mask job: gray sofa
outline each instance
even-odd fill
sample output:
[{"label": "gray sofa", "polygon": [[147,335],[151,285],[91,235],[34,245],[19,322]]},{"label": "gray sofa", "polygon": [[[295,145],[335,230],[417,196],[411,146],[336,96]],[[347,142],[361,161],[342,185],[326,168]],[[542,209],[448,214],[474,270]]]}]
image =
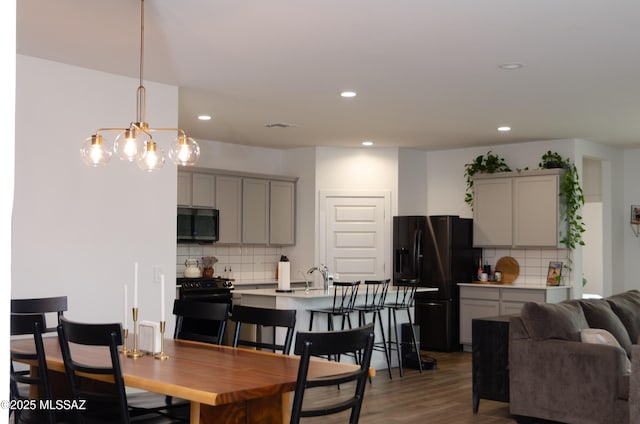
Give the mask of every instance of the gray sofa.
[{"label": "gray sofa", "polygon": [[[519,417],[533,417],[562,422],[586,424],[593,423],[640,423],[640,363],[638,341],[640,334],[640,290],[631,290],[605,299],[589,300],[571,300],[555,304],[537,303],[530,302],[524,305],[519,316],[510,318],[509,351],[510,399],[510,412]],[[595,332],[613,336],[609,344],[587,343],[580,341]],[[638,365],[630,376],[631,357]]]}]

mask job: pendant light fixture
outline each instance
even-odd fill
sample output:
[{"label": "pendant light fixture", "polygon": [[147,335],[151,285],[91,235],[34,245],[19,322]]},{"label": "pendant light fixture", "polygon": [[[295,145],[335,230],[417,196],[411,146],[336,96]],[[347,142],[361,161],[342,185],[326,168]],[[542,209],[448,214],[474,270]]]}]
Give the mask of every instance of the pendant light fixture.
[{"label": "pendant light fixture", "polygon": [[[137,98],[136,121],[131,123],[128,128],[100,128],[90,137],[86,139],[81,148],[81,155],[86,164],[93,166],[106,165],[114,154],[121,159],[131,162],[135,161],[140,169],[151,172],[161,168],[165,162],[164,150],[152,139],[152,132],[176,132],[176,138],[170,146],[169,157],[174,163],[185,166],[190,166],[195,164],[199,158],[200,152],[198,144],[195,140],[187,136],[181,128],[150,128],[146,120],[146,94],[143,82],[144,54],[144,0],[141,0],[140,51],[139,85],[137,89]],[[102,136],[103,132],[120,132],[113,142]]]}]

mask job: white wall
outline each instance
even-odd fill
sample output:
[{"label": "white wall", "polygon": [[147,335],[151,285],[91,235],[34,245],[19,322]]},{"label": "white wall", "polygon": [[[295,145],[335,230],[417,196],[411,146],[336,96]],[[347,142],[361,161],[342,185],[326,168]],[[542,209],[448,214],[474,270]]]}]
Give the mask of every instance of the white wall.
[{"label": "white wall", "polygon": [[640,289],[640,237],[637,238],[630,227],[630,205],[640,205],[640,149],[629,149],[624,151],[624,196],[619,213],[615,215],[615,219],[621,222],[624,257],[623,273],[624,279],[624,283],[623,290],[634,289]]},{"label": "white wall", "polygon": [[[283,175],[283,151],[279,149],[266,148],[233,144],[207,140],[198,140],[201,150],[201,155],[197,167],[264,174],[279,175]],[[215,126],[215,119],[213,123]]]},{"label": "white wall", "polygon": [[[0,338],[7,340],[9,336],[9,320],[11,288],[11,254],[11,240],[12,236],[11,219],[13,205],[14,183],[15,114],[15,71],[16,59],[15,55],[16,39],[16,4],[15,0],[0,2],[0,55],[4,68],[1,79],[0,116],[0,125],[3,129],[4,140],[3,147],[3,153],[0,158],[0,177],[3,181],[1,190],[0,211],[0,219],[3,237],[1,242],[0,277],[3,283],[0,289],[0,296],[3,300],[0,304]],[[0,364],[9,362],[9,345],[4,343],[0,351]],[[9,386],[5,383],[0,390],[0,399],[9,400]],[[9,378],[9,369],[5,366],[0,372],[0,381],[8,382]],[[2,413],[8,418],[8,409]]]},{"label": "white wall", "polygon": [[399,149],[398,156],[398,215],[425,215],[427,210],[427,152],[413,149]]},{"label": "white wall", "polygon": [[[112,75],[19,55],[17,61],[16,146],[15,198],[13,224],[11,296],[17,298],[68,295],[69,301],[68,318],[95,322],[122,321],[122,286],[127,282],[132,292],[133,262],[139,262],[139,296],[140,320],[160,320],[160,285],[154,281],[153,268],[159,266],[167,276],[167,293],[172,294],[176,247],[175,239],[176,167],[168,162],[162,170],[151,174],[141,171],[134,165],[115,159],[105,167],[98,169],[86,166],[79,156],[80,143],[99,127],[126,126],[135,119],[135,96],[138,80]],[[151,127],[175,127],[177,123],[178,90],[174,87],[147,82],[147,117]],[[167,296],[165,310],[172,311],[173,297]],[[159,144],[166,145],[165,137],[158,135]],[[168,328],[173,328],[173,318],[168,316]]]}]

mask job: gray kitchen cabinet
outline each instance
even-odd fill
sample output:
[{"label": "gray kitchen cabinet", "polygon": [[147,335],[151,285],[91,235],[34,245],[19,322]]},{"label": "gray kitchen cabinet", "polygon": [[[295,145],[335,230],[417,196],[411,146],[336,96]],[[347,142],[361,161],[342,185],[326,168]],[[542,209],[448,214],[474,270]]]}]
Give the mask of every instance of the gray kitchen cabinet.
[{"label": "gray kitchen cabinet", "polygon": [[560,241],[566,232],[566,220],[561,214],[561,199],[559,195],[559,186],[562,170],[552,169],[534,171],[485,174],[474,177],[474,245],[478,247],[560,247]]},{"label": "gray kitchen cabinet", "polygon": [[177,206],[191,206],[192,192],[192,173],[188,172],[177,172]]},{"label": "gray kitchen cabinet", "polygon": [[213,175],[198,173],[179,171],[177,175],[177,202],[178,206],[196,207],[208,207],[213,208],[215,204],[215,188],[214,184],[215,178]]},{"label": "gray kitchen cabinet", "polygon": [[557,303],[569,299],[570,287],[566,286],[544,286],[536,287],[493,284],[460,283],[460,342],[467,351],[471,350],[472,340],[472,319],[519,314],[522,307],[526,302],[534,302]]},{"label": "gray kitchen cabinet", "polygon": [[242,240],[242,177],[217,175],[215,181],[215,207],[219,210],[220,230],[218,244],[240,244]]},{"label": "gray kitchen cabinet", "polygon": [[270,181],[270,185],[269,240],[270,244],[275,245],[291,245],[295,244],[295,183],[286,181]]},{"label": "gray kitchen cabinet", "polygon": [[197,207],[208,207],[212,208],[215,207],[215,176],[210,174],[197,173],[193,173],[192,178],[192,206]]},{"label": "gray kitchen cabinet", "polygon": [[247,244],[269,244],[269,181],[267,180],[248,178],[243,178],[242,185],[242,243]]}]

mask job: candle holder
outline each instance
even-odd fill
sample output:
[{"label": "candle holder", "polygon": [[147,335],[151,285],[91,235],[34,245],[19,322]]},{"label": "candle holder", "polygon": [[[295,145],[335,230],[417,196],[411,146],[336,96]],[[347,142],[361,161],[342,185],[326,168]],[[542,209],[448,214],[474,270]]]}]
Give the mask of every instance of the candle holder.
[{"label": "candle holder", "polygon": [[120,352],[121,352],[126,355],[130,350],[128,349],[126,343],[127,343],[128,333],[130,331],[126,328],[124,328],[123,331],[123,344],[121,348],[120,347]]},{"label": "candle holder", "polygon": [[160,325],[161,345],[161,350],[158,354],[154,355],[155,360],[156,359],[163,360],[169,359],[169,355],[165,354],[164,351],[164,338],[166,321],[160,321]]},{"label": "candle holder", "polygon": [[138,328],[137,324],[138,318],[138,307],[133,307],[132,311],[133,315],[133,327],[134,331],[133,346],[133,350],[128,350],[127,356],[133,358],[138,358],[144,355],[144,353],[138,350]]}]

